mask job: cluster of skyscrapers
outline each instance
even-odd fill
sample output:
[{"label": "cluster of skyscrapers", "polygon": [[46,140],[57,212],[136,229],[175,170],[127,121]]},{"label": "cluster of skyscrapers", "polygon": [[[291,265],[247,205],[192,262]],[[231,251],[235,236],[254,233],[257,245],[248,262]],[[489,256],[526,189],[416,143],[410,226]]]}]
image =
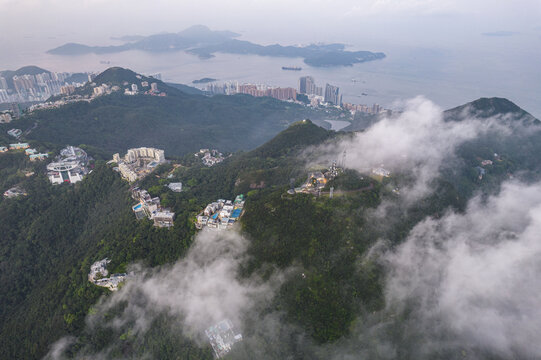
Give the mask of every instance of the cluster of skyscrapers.
[{"label": "cluster of skyscrapers", "polygon": [[299,79],[299,93],[307,95],[322,96],[324,97],[323,101],[326,103],[338,106],[342,105],[342,95],[340,94],[339,87],[328,84],[326,84],[324,94],[322,87],[318,87],[315,82],[313,77],[309,76],[304,76]]},{"label": "cluster of skyscrapers", "polygon": [[7,78],[0,75],[0,103],[7,102],[43,101],[54,95],[62,93],[67,94],[74,90],[74,86],[82,85],[69,80],[71,74],[67,73],[43,72],[45,73],[35,74],[16,75]]}]

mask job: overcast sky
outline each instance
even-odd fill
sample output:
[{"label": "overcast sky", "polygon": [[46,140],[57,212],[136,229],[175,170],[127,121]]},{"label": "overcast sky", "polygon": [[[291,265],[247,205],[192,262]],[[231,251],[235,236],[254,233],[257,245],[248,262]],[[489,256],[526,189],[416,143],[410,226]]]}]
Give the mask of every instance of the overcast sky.
[{"label": "overcast sky", "polygon": [[287,42],[338,41],[361,42],[386,41],[406,44],[413,43],[462,42],[473,34],[497,31],[509,31],[521,33],[541,33],[541,0],[301,0],[201,0],[195,1],[171,0],[0,0],[0,23],[1,43],[33,37],[48,39],[55,36],[59,40],[94,40],[100,44],[111,35],[148,34],[164,31],[177,32],[190,25],[203,24],[215,29],[228,29],[242,33],[247,39],[265,42]]}]

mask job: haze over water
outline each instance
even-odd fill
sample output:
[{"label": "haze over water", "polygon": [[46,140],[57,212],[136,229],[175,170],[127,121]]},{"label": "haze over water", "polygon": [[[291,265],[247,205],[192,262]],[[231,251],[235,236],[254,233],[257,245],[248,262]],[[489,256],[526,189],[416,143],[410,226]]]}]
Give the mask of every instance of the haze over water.
[{"label": "haze over water", "polygon": [[[4,47],[7,51],[0,58],[0,70],[14,69],[27,65],[36,65],[52,71],[85,72],[100,72],[111,66],[125,67],[144,74],[161,73],[164,81],[190,84],[193,80],[209,77],[224,81],[235,81],[298,88],[298,77],[306,75],[312,75],[319,86],[324,87],[326,83],[339,86],[345,102],[364,104],[378,103],[388,108],[399,109],[403,100],[422,94],[446,109],[483,97],[505,97],[541,119],[541,74],[538,65],[541,55],[541,47],[532,47],[527,44],[539,44],[541,34],[531,33],[506,36],[486,36],[479,34],[473,37],[467,46],[458,44],[434,46],[399,45],[364,39],[351,35],[342,41],[354,49],[384,52],[388,56],[382,60],[358,64],[350,67],[315,68],[304,64],[301,58],[284,58],[249,55],[218,54],[212,59],[203,60],[182,51],[156,54],[137,51],[129,51],[113,54],[73,56],[61,56],[45,54],[47,50],[69,41],[102,45],[119,43],[106,38],[87,40],[65,36],[41,38],[28,36],[9,40]],[[285,46],[293,43],[289,42],[272,41],[267,34],[259,39],[248,33],[240,37],[254,42],[266,44],[279,42]],[[282,66],[301,66],[303,71],[283,71]],[[305,33],[302,38],[306,43],[317,42],[317,37],[310,41]]]}]

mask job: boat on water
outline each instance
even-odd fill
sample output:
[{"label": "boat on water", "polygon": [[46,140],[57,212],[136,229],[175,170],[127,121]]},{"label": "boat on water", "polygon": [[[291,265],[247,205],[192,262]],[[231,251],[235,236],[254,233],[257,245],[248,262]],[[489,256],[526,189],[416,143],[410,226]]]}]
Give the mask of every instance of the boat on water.
[{"label": "boat on water", "polygon": [[300,67],[293,67],[283,66],[282,69],[283,70],[295,71],[299,71],[303,69]]}]

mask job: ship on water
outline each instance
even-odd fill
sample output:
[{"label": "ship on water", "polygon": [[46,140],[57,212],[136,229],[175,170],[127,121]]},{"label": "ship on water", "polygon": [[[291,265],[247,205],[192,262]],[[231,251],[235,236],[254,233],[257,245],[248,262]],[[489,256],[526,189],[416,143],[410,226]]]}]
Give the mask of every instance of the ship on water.
[{"label": "ship on water", "polygon": [[303,70],[301,69],[303,68],[299,67],[283,66],[282,69],[283,70],[298,71]]}]

